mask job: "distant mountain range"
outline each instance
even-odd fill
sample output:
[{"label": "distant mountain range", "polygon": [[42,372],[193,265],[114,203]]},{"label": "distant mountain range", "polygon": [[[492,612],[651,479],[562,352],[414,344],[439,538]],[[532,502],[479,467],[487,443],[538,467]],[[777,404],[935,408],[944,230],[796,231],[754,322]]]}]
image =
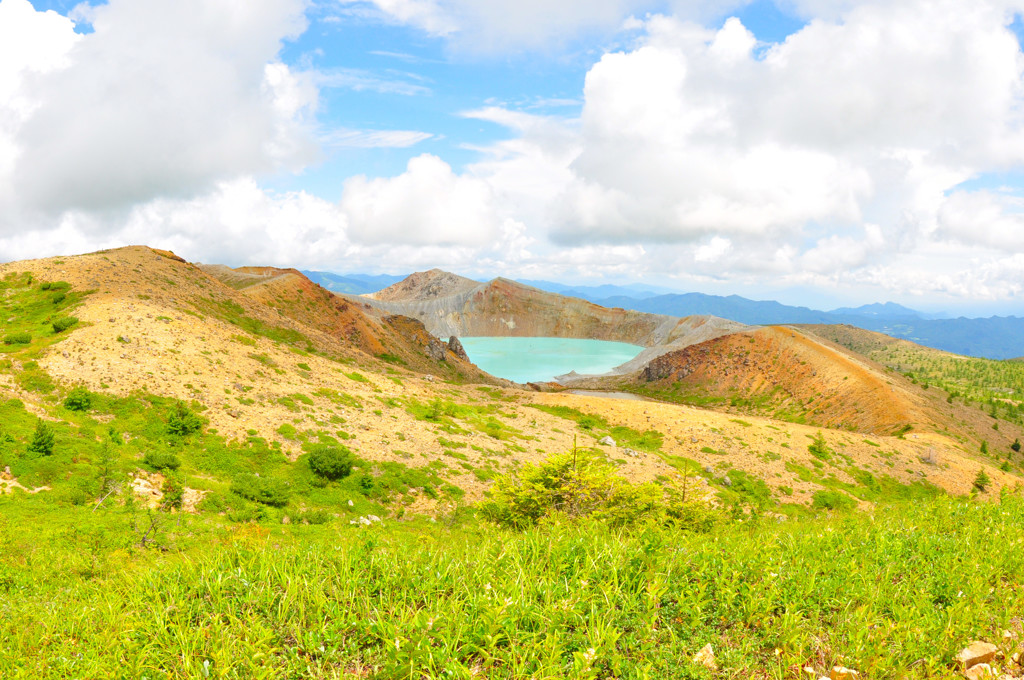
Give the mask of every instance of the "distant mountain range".
[{"label": "distant mountain range", "polygon": [[756,301],[736,296],[714,296],[696,293],[662,295],[641,299],[619,296],[593,301],[597,304],[677,316],[693,314],[713,314],[743,323],[756,325],[795,324],[846,324],[909,340],[919,344],[964,355],[1000,359],[1019,357],[1024,353],[1024,318],[1015,317],[963,318],[928,318],[925,314],[895,305],[869,305],[852,309],[847,308],[827,312],[785,305],[772,301]]},{"label": "distant mountain range", "polygon": [[[673,293],[664,288],[642,284],[577,286],[542,280],[521,280],[523,284],[546,291],[586,300],[602,306],[675,316],[708,314],[751,325],[804,324],[846,324],[909,340],[919,344],[963,355],[1000,359],[1024,357],[1024,319],[1016,316],[979,318],[949,318],[945,315],[924,313],[892,302],[869,304],[854,308],[845,307],[827,311],[787,305],[774,301],[757,301],[734,295],[721,296],[698,293]],[[402,280],[406,276],[353,274],[342,275],[315,271],[302,271],[310,279],[332,291],[357,295],[378,291]]]},{"label": "distant mountain range", "polygon": [[[785,305],[774,301],[757,301],[734,295],[720,296],[697,293],[654,294],[652,288],[641,286],[614,286],[574,287],[543,281],[524,282],[550,292],[579,297],[599,305],[674,316],[709,314],[752,325],[799,324],[846,324],[909,340],[919,344],[963,355],[1000,359],[1011,359],[1024,355],[1024,317],[949,318],[942,314],[928,314],[891,302],[869,304],[854,308],[839,308],[828,312],[802,307]],[[617,289],[617,294],[605,296],[600,293],[610,289]]]},{"label": "distant mountain range", "polygon": [[303,275],[330,291],[354,295],[360,295],[375,292],[403,280],[407,276],[353,274],[341,275],[327,272],[301,270]]}]

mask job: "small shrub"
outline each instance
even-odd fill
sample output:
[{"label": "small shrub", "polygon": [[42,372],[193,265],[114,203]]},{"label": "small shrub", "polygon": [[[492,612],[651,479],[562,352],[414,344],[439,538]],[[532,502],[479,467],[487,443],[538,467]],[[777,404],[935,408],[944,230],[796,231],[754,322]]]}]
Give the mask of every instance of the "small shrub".
[{"label": "small shrub", "polygon": [[143,458],[143,463],[155,470],[176,470],[181,466],[181,461],[174,453],[161,451],[148,451]]},{"label": "small shrub", "polygon": [[296,518],[301,522],[312,525],[322,525],[329,522],[334,518],[331,514],[323,510],[310,510],[303,513]]},{"label": "small shrub", "polygon": [[985,492],[991,483],[991,479],[983,469],[981,469],[973,482],[973,487],[980,492]]},{"label": "small shrub", "polygon": [[849,496],[838,490],[823,490],[816,492],[813,496],[812,507],[818,509],[823,509],[845,511],[852,510],[857,506],[857,502]]},{"label": "small shrub", "polygon": [[30,333],[25,332],[8,334],[4,337],[3,341],[5,345],[19,345],[30,344],[32,337]]},{"label": "small shrub", "polygon": [[808,447],[808,452],[816,458],[823,461],[827,461],[832,458],[833,452],[828,446],[822,434],[819,432],[812,438],[812,442]]},{"label": "small shrub", "polygon": [[54,333],[59,334],[69,329],[78,323],[78,318],[73,316],[68,316],[66,317],[62,317],[57,319],[52,322],[52,326]]},{"label": "small shrub", "polygon": [[309,456],[309,466],[314,473],[326,479],[335,480],[348,476],[351,472],[355,459],[347,447],[321,444],[314,447]]},{"label": "small shrub", "polygon": [[74,387],[62,403],[67,410],[82,412],[88,411],[91,406],[91,394],[82,386]]},{"label": "small shrub", "polygon": [[55,444],[55,435],[51,426],[42,419],[38,420],[36,429],[33,438],[28,447],[28,451],[33,454],[40,456],[47,456],[52,455]]},{"label": "small shrub", "polygon": [[1011,450],[1015,452],[1020,452],[1021,450],[1021,444],[1019,440],[1020,439],[1015,439],[1013,443],[1010,446]]},{"label": "small shrub", "polygon": [[201,419],[193,412],[188,407],[184,402],[179,400],[176,403],[167,421],[167,431],[172,435],[184,437],[199,431],[203,424]]},{"label": "small shrub", "polygon": [[52,304],[57,305],[65,301],[67,295],[63,292],[56,292],[51,298]]},{"label": "small shrub", "polygon": [[284,507],[289,501],[290,491],[285,482],[279,479],[263,478],[253,474],[246,474],[235,478],[231,486],[231,491],[244,498],[266,505],[277,507]]},{"label": "small shrub", "polygon": [[183,503],[185,488],[184,484],[174,476],[168,476],[165,480],[161,488],[163,496],[159,507],[164,510],[180,509]]}]

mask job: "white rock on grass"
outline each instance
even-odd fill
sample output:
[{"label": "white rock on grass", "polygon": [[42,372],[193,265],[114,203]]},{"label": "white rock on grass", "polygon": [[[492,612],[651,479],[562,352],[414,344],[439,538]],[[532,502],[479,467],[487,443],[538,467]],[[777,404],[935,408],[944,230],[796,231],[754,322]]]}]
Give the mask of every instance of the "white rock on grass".
[{"label": "white rock on grass", "polygon": [[600,445],[614,447],[616,446],[616,442],[609,436],[606,435],[598,441],[599,446]]},{"label": "white rock on grass", "polygon": [[696,654],[693,658],[692,663],[703,666],[711,670],[717,670],[717,665],[713,651],[712,645],[709,643]]}]

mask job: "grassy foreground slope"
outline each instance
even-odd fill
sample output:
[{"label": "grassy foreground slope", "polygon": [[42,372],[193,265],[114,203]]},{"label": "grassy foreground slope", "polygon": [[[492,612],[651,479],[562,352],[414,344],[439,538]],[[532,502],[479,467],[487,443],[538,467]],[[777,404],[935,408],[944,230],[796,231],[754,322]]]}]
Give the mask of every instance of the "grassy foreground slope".
[{"label": "grassy foreground slope", "polygon": [[[154,534],[168,552],[138,549],[129,510],[114,507],[65,511],[0,498],[0,673],[6,678],[799,678],[809,666],[822,675],[835,664],[857,669],[864,678],[960,678],[953,656],[975,638],[999,642],[1006,657],[996,665],[1019,676],[1022,670],[1009,659],[1020,646],[1020,614],[1024,601],[1024,505],[1018,497],[996,503],[943,500],[839,517],[723,525],[712,536],[652,527],[619,533],[597,525],[553,524],[516,534],[475,524],[381,525],[356,530],[345,526],[226,526],[213,517],[175,517]],[[692,660],[707,643],[714,649],[717,671]]]}]

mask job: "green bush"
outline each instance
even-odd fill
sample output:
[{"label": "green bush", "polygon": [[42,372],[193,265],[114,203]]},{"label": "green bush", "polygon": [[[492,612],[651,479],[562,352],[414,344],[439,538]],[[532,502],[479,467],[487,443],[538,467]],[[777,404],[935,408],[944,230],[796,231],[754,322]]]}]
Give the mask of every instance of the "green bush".
[{"label": "green bush", "polygon": [[176,470],[180,467],[181,463],[180,459],[172,452],[156,451],[148,451],[143,458],[143,463],[154,470]]},{"label": "green bush", "polygon": [[37,426],[32,439],[28,447],[28,451],[33,454],[41,456],[47,456],[52,455],[55,444],[55,435],[51,426],[41,419],[37,421]]},{"label": "green bush", "polygon": [[284,507],[289,501],[290,491],[286,483],[282,480],[274,478],[263,478],[253,474],[247,474],[236,477],[231,486],[231,491],[242,497],[259,503],[276,507]]},{"label": "green bush", "polygon": [[179,400],[176,403],[167,421],[167,431],[172,435],[184,437],[199,431],[203,424],[201,419],[193,412],[188,407],[184,402]]},{"label": "green bush", "polygon": [[69,410],[82,412],[88,411],[91,406],[91,394],[83,386],[78,386],[73,388],[63,402],[64,407]]},{"label": "green bush", "polygon": [[991,479],[983,469],[981,469],[973,482],[973,487],[980,492],[985,492],[991,483]]},{"label": "green bush", "polygon": [[59,318],[53,321],[52,324],[53,332],[59,334],[69,329],[79,322],[78,317],[70,316]]},{"label": "green bush", "polygon": [[839,490],[823,490],[816,492],[813,496],[812,507],[818,509],[822,509],[846,511],[854,509],[857,505],[857,501]]},{"label": "green bush", "polygon": [[26,332],[19,332],[5,335],[3,341],[5,345],[17,345],[30,344],[32,337],[30,333]]},{"label": "green bush", "polygon": [[577,452],[552,456],[538,464],[525,466],[518,474],[503,476],[496,481],[491,491],[491,499],[482,505],[483,515],[498,524],[514,528],[525,528],[535,524],[543,518],[559,515],[572,519],[587,517],[607,521],[614,526],[627,526],[648,518],[661,519],[665,508],[662,490],[654,484],[632,485],[614,472],[612,466],[595,457]]},{"label": "green bush", "polygon": [[355,461],[354,457],[346,447],[321,444],[314,447],[310,452],[308,461],[311,470],[321,477],[332,480],[344,478],[350,474]]}]

